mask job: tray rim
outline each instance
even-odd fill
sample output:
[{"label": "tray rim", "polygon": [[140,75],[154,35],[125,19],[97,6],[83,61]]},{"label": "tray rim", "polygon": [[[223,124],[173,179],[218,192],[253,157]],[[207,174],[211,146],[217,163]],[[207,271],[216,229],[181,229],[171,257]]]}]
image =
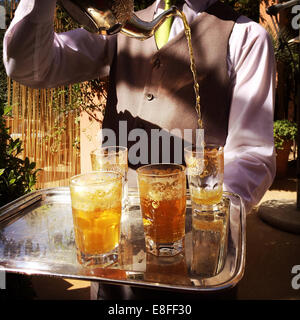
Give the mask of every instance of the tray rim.
[{"label": "tray rim", "polygon": [[[171,290],[185,292],[197,292],[201,293],[219,291],[225,290],[234,287],[242,278],[244,274],[246,255],[246,214],[241,197],[239,195],[232,192],[224,191],[223,194],[229,196],[233,196],[239,199],[242,209],[239,216],[239,220],[241,232],[239,234],[239,244],[240,252],[237,256],[237,267],[231,277],[216,285],[212,286],[191,286],[176,284],[156,283],[145,280],[141,281],[129,279],[128,278],[123,280],[89,275],[85,276],[80,274],[76,275],[64,274],[57,272],[46,271],[41,269],[24,268],[15,266],[10,266],[10,263],[4,263],[0,261],[0,270],[30,275],[46,275],[61,278],[90,281],[102,281],[106,283],[110,283],[128,285],[140,287],[155,288],[166,290]],[[54,187],[35,190],[27,194],[22,196],[0,208],[0,227],[3,222],[13,220],[15,217],[15,221],[22,217],[22,211],[32,205],[44,199],[48,193],[64,194],[69,193],[69,187],[63,186],[61,187]],[[126,272],[137,275],[145,273],[142,271],[125,270]],[[128,193],[138,195],[138,191],[137,188],[129,188]],[[187,190],[187,201],[190,201],[189,194],[189,190]],[[39,263],[39,265],[46,265],[46,263]],[[21,217],[16,217],[19,213]],[[19,263],[24,263],[24,261],[20,261]]]}]

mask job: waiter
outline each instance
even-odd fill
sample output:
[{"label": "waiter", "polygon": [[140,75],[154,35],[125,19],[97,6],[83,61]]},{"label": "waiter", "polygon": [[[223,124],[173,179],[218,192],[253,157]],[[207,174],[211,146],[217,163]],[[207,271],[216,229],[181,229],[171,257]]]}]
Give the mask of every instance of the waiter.
[{"label": "waiter", "polygon": [[[95,79],[109,75],[110,83],[104,121],[102,129],[112,129],[119,136],[120,123],[126,123],[127,134],[137,128],[142,129],[150,140],[152,130],[161,130],[167,133],[174,129],[183,132],[186,128],[195,131],[197,124],[197,114],[195,110],[195,99],[192,74],[189,68],[189,55],[182,22],[179,17],[174,18],[166,43],[161,43],[158,36],[142,41],[129,38],[121,34],[106,36],[90,33],[83,29],[78,29],[60,34],[54,33],[53,24],[56,0],[21,0],[4,38],[4,62],[7,73],[11,78],[27,86],[37,88],[47,88]],[[275,173],[275,158],[273,138],[273,115],[275,76],[275,65],[272,44],[265,29],[245,16],[238,16],[231,8],[216,0],[186,0],[180,7],[186,16],[192,31],[192,41],[200,89],[201,106],[206,142],[224,145],[224,189],[239,194],[242,198],[247,212],[258,203],[272,183]],[[165,9],[164,0],[156,0],[150,7],[137,13],[142,20],[151,20]],[[139,165],[134,157],[129,158],[129,164],[133,170]],[[129,148],[136,142],[127,139]],[[168,150],[169,154],[174,158],[174,150]]]}]

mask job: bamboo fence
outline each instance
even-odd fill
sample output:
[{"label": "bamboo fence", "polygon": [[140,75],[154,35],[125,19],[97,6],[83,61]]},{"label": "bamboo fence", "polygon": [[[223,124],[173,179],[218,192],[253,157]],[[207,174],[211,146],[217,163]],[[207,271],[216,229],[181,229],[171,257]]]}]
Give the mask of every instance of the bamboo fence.
[{"label": "bamboo fence", "polygon": [[[71,111],[69,107],[72,96],[72,87],[49,89],[34,89],[26,87],[8,78],[7,82],[8,90],[8,103],[12,108],[12,117],[7,120],[7,125],[10,129],[10,133],[13,138],[21,138],[23,148],[22,157],[27,157],[32,161],[36,162],[36,168],[43,169],[39,172],[37,181],[36,188],[44,188],[60,186],[67,186],[70,177],[80,172],[80,150],[76,143],[80,136],[80,121],[76,121],[79,116],[79,111],[75,109]],[[18,2],[16,0],[4,2],[8,12],[12,18]],[[58,94],[63,90],[67,94]],[[56,26],[60,23],[56,20]],[[60,110],[69,110],[64,112]]]}]

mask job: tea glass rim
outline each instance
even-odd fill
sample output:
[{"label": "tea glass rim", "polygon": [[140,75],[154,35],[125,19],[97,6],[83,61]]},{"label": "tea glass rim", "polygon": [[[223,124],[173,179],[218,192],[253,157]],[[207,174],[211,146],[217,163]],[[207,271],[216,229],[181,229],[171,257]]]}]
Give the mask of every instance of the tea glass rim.
[{"label": "tea glass rim", "polygon": [[[186,168],[184,165],[173,163],[153,163],[145,165],[144,165],[136,169],[137,174],[141,176],[148,177],[160,177],[165,178],[163,177],[168,177],[176,175],[183,173],[185,174]],[[148,167],[153,166],[161,166],[163,165],[174,166],[174,168],[177,167],[182,170],[180,171],[169,173],[162,174],[150,173],[142,172],[142,170]]]},{"label": "tea glass rim", "polygon": [[[222,152],[224,151],[224,147],[222,145],[216,144],[205,144],[204,147],[206,153],[217,153]],[[190,145],[184,148],[184,150],[185,153],[199,154],[203,154],[203,149],[201,148],[197,149],[195,145]],[[208,148],[208,150],[205,149]],[[196,148],[195,150],[193,149]]]},{"label": "tea glass rim", "polygon": [[[70,178],[70,186],[87,186],[100,185],[104,185],[108,183],[112,183],[112,182],[121,180],[123,177],[121,173],[116,171],[108,170],[93,170],[95,171],[90,171],[85,173],[81,173],[73,176]],[[115,177],[113,177],[110,179],[105,181],[93,180],[88,180],[83,183],[79,183],[79,181],[74,181],[77,179],[83,176],[90,175],[94,175],[98,173],[107,173],[115,175]]]},{"label": "tea glass rim", "polygon": [[[91,151],[90,154],[99,155],[104,155],[106,156],[115,155],[121,152],[122,153],[128,152],[128,148],[124,146],[114,145],[110,146],[101,147],[97,148]],[[106,153],[105,154],[105,150],[109,150],[111,147],[113,151],[113,148],[118,149],[116,148],[120,149],[118,151],[116,150],[112,152]]]}]

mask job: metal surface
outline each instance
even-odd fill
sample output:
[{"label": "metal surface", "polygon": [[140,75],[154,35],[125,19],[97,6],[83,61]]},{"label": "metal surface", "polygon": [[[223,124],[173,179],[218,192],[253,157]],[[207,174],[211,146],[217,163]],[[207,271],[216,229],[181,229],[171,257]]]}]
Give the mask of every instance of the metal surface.
[{"label": "metal surface", "polygon": [[74,238],[71,204],[69,189],[61,187],[36,191],[20,198],[0,209],[0,265],[6,271],[30,274],[41,274],[67,278],[72,278],[86,280],[100,280],[104,282],[123,284],[146,287],[156,287],[182,291],[209,291],[220,290],[234,286],[242,278],[245,264],[245,213],[241,206],[240,198],[236,195],[224,192],[224,197],[229,205],[230,218],[227,251],[221,271],[216,275],[209,278],[202,277],[189,273],[192,256],[192,234],[190,201],[187,197],[187,207],[185,253],[172,258],[158,258],[145,253],[144,234],[137,190],[129,190],[129,203],[127,212],[123,212],[122,221],[120,250],[118,264],[105,268],[84,268],[77,262]]},{"label": "metal surface", "polygon": [[140,40],[144,40],[152,36],[159,26],[170,16],[178,15],[177,9],[175,6],[163,12],[152,21],[144,21],[138,18],[134,13],[134,5],[132,0],[114,0],[110,1],[106,0],[60,0],[61,5],[76,22],[90,32],[95,33],[99,33],[103,35],[111,35],[120,32],[125,35],[131,37],[136,38]]}]

